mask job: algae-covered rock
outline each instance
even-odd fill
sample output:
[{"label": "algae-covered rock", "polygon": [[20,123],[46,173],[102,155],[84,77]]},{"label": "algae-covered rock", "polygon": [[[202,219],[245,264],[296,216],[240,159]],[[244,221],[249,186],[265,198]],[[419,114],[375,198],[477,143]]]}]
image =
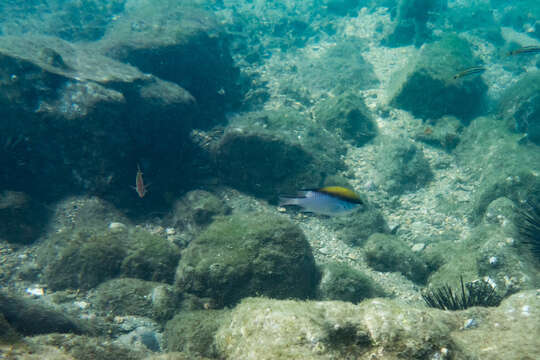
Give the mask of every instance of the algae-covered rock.
[{"label": "algae-covered rock", "polygon": [[528,73],[521,79],[503,93],[499,106],[499,116],[503,118],[509,128],[517,132],[526,134],[528,139],[534,143],[540,146],[540,71]]},{"label": "algae-covered rock", "polygon": [[474,320],[479,325],[460,331],[452,331],[452,336],[457,346],[464,350],[471,359],[492,359],[496,360],[513,359],[531,359],[537,357],[540,344],[538,335],[540,320],[540,292],[536,290],[529,290],[513,295],[502,302],[500,306],[475,314],[475,310],[468,311],[469,318]]},{"label": "algae-covered rock", "polygon": [[137,278],[145,280],[152,281],[172,283],[176,267],[180,258],[180,251],[177,246],[161,236],[152,234],[144,230],[136,229],[129,234],[129,242],[131,249],[127,255],[123,260],[121,266],[121,272],[124,276]]},{"label": "algae-covered rock", "polygon": [[449,152],[453,150],[459,143],[461,134],[463,129],[463,124],[456,117],[450,116],[444,116],[436,121],[430,121],[424,124],[417,129],[414,134],[414,138],[425,143],[445,150]]},{"label": "algae-covered rock", "polygon": [[61,201],[55,205],[53,218],[51,220],[52,231],[59,233],[68,230],[86,228],[90,229],[95,228],[106,228],[112,223],[118,223],[126,225],[130,223],[128,219],[110,203],[97,197],[77,196],[79,197],[69,197]]},{"label": "algae-covered rock", "polygon": [[280,91],[288,96],[308,105],[310,98],[318,99],[330,93],[335,94],[349,93],[376,87],[379,81],[370,62],[366,61],[362,55],[368,48],[364,41],[353,37],[349,37],[338,41],[335,45],[321,50],[321,54],[316,56],[308,55],[300,56],[295,66],[296,71],[282,81]]},{"label": "algae-covered rock", "polygon": [[392,31],[385,40],[385,44],[389,46],[395,47],[413,44],[418,47],[428,40],[431,34],[430,29],[428,29],[427,22],[431,20],[437,14],[442,10],[442,7],[446,7],[446,1],[416,0],[398,0],[397,11],[394,27]]},{"label": "algae-covered rock", "polygon": [[[32,347],[37,346],[39,348],[44,345],[60,348],[70,356],[66,359],[89,360],[108,360],[112,359],[119,360],[141,360],[153,353],[146,349],[142,349],[131,346],[129,347],[120,345],[106,338],[98,337],[81,336],[70,334],[51,334],[49,335],[44,335],[27,338],[28,344]],[[46,355],[41,354],[41,359],[47,359]]]},{"label": "algae-covered rock", "polygon": [[332,262],[321,266],[321,279],[318,287],[317,298],[321,300],[339,300],[357,303],[365,299],[377,296],[382,295],[382,291],[373,281],[373,280],[361,272],[343,263]]},{"label": "algae-covered rock", "polygon": [[97,310],[113,316],[142,316],[151,318],[157,321],[164,321],[170,319],[176,311],[179,306],[178,298],[171,286],[159,283],[129,278],[121,278],[107,281],[101,284],[93,291],[90,299]]},{"label": "algae-covered rock", "polygon": [[429,275],[430,269],[425,260],[420,257],[417,253],[413,252],[409,246],[401,240],[391,235],[379,234],[375,234],[369,237],[364,247],[364,251],[367,263],[374,269],[378,271],[391,272],[400,272],[405,276],[418,283],[424,283]]},{"label": "algae-covered rock", "polygon": [[7,321],[2,313],[4,311],[0,311],[0,344],[12,344],[19,341],[20,339],[20,334],[19,336]]},{"label": "algae-covered rock", "polygon": [[200,356],[204,356],[210,358],[218,358],[219,354],[214,343],[214,338],[217,331],[221,326],[229,321],[229,310],[200,310],[196,311],[188,311],[179,313],[171,320],[166,323],[164,337],[166,345],[167,351],[179,351],[193,358]]},{"label": "algae-covered rock", "polygon": [[[120,273],[120,267],[126,254],[121,237],[106,230],[100,233],[91,233],[78,231],[61,234],[54,238],[48,240],[51,247],[56,247],[63,243],[65,247],[61,248],[55,258],[45,264],[44,279],[51,290],[72,289],[80,289],[87,290],[97,285],[103,281],[112,278]],[[48,248],[47,252],[53,250]]]},{"label": "algae-covered rock", "polygon": [[373,118],[361,97],[351,92],[347,92],[338,96],[330,98],[319,103],[316,108],[315,112],[317,121],[320,121],[328,131],[335,132],[342,137],[351,141],[357,146],[361,146],[373,138],[377,135],[377,126]]},{"label": "algae-covered rock", "polygon": [[[25,34],[25,36],[0,36],[0,78],[4,79],[0,84],[0,102],[3,120],[0,124],[0,155],[3,170],[0,179],[7,188],[19,189],[23,187],[32,198],[43,201],[52,201],[74,193],[104,194],[117,201],[133,200],[133,192],[127,184],[132,183],[136,172],[136,162],[144,156],[148,163],[159,163],[165,155],[176,150],[178,154],[187,154],[185,143],[192,126],[192,118],[197,111],[193,96],[179,85],[142,72],[133,66],[111,59],[87,43],[72,43],[53,37]],[[159,181],[179,181],[180,177],[171,175],[173,169],[161,161]]]},{"label": "algae-covered rock", "polygon": [[407,307],[392,301],[380,299],[365,301],[358,305],[334,301],[305,303],[292,301],[282,301],[250,298],[245,300],[233,310],[230,322],[221,327],[216,336],[216,342],[221,354],[227,358],[258,359],[328,359],[345,358],[370,359],[372,354],[383,354],[381,359],[436,357],[444,347],[457,355],[462,353],[454,346],[449,330],[459,327],[458,322],[451,313],[437,312],[432,310]]},{"label": "algae-covered rock", "polygon": [[537,335],[540,311],[540,294],[534,290],[516,294],[503,301],[499,307],[489,308],[474,308],[463,311],[452,312],[426,308],[418,308],[402,304],[397,301],[381,299],[367,300],[358,305],[340,302],[300,302],[254,298],[246,299],[232,311],[230,320],[219,329],[216,336],[217,347],[222,357],[229,359],[261,360],[298,359],[344,359],[351,358],[365,360],[376,358],[381,360],[404,359],[525,359],[536,353],[540,343]]},{"label": "algae-covered rock", "polygon": [[489,204],[498,198],[505,197],[517,203],[529,197],[540,190],[540,179],[538,175],[540,168],[540,164],[537,160],[540,156],[540,148],[536,146],[528,146],[520,145],[518,134],[509,134],[504,123],[490,117],[481,117],[474,120],[464,132],[461,138],[461,142],[455,150],[457,156],[460,163],[465,165],[471,169],[472,177],[480,182],[473,196],[474,203],[471,216],[476,223],[480,222]]},{"label": "algae-covered rock", "polygon": [[433,174],[429,164],[423,153],[422,149],[411,142],[405,139],[383,138],[379,144],[380,149],[377,153],[375,166],[377,170],[378,177],[377,181],[380,187],[393,194],[399,194],[408,191],[412,191],[427,184],[433,178]]},{"label": "algae-covered rock", "polygon": [[301,230],[285,218],[266,214],[254,214],[250,215],[233,215],[216,220],[194,240],[185,249],[177,270],[175,283],[179,291],[190,293],[202,297],[210,297],[219,305],[231,305],[248,296],[262,295],[278,298],[307,298],[313,295],[318,278],[318,274],[309,244]]},{"label": "algae-covered rock", "polygon": [[134,65],[146,73],[151,73],[162,79],[179,85],[188,90],[195,98],[199,106],[197,127],[204,127],[224,120],[225,113],[238,105],[241,94],[238,69],[234,64],[229,49],[229,38],[212,12],[193,2],[180,2],[172,0],[165,0],[156,5],[142,1],[132,1],[118,20],[109,28],[101,41],[95,44],[98,49],[114,59]]},{"label": "algae-covered rock", "polygon": [[170,220],[173,226],[181,228],[183,230],[188,230],[192,228],[200,229],[210,224],[216,216],[223,215],[228,215],[231,211],[230,207],[225,204],[222,199],[207,191],[201,190],[194,190],[187,193],[173,205],[173,213]]},{"label": "algae-covered rock", "polygon": [[344,168],[340,155],[344,154],[346,150],[341,140],[334,135],[324,130],[321,125],[308,120],[304,115],[291,108],[281,108],[275,111],[249,112],[233,118],[221,138],[212,148],[212,156],[215,160],[221,178],[232,187],[264,197],[276,198],[279,193],[292,193],[301,188],[318,187],[327,175],[331,175]]},{"label": "algae-covered rock", "polygon": [[38,261],[44,268],[43,279],[51,290],[61,290],[66,288],[87,290],[97,285],[103,281],[112,278],[120,273],[121,265],[126,253],[125,245],[127,236],[123,233],[114,233],[106,229],[101,231],[91,230],[73,230],[50,234],[38,252]]},{"label": "algae-covered rock", "polygon": [[366,207],[345,216],[335,217],[329,221],[329,225],[334,228],[339,239],[352,246],[361,246],[373,233],[387,233],[390,231],[382,213],[371,205],[367,205]]},{"label": "algae-covered rock", "polygon": [[465,69],[478,65],[478,61],[474,57],[467,41],[460,38],[455,35],[447,35],[437,42],[431,43],[422,48],[419,57],[415,58],[407,65],[407,69],[400,71],[395,80],[396,87],[391,104],[396,107],[409,111],[415,116],[424,119],[437,119],[446,115],[452,115],[466,122],[473,118],[483,109],[484,96],[488,88],[481,77],[477,76],[454,79],[454,75]]}]

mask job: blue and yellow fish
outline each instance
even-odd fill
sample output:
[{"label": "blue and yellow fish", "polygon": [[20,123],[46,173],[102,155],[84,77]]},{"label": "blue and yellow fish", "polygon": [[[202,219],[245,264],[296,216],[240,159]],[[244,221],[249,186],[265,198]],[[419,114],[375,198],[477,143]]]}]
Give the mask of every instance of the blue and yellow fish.
[{"label": "blue and yellow fish", "polygon": [[344,215],[349,213],[364,203],[360,196],[350,189],[338,186],[331,186],[318,189],[310,189],[299,191],[297,196],[280,196],[279,206],[285,206],[294,205],[302,208],[302,211],[331,216]]}]

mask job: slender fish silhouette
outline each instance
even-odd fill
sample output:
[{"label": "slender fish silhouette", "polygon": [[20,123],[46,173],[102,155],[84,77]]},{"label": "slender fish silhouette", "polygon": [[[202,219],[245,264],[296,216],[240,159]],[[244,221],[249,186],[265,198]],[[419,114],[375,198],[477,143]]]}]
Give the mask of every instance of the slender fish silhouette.
[{"label": "slender fish silhouette", "polygon": [[143,174],[140,168],[139,164],[137,164],[136,184],[135,189],[140,198],[142,198],[146,195],[147,191],[147,187],[144,183],[143,176]]}]

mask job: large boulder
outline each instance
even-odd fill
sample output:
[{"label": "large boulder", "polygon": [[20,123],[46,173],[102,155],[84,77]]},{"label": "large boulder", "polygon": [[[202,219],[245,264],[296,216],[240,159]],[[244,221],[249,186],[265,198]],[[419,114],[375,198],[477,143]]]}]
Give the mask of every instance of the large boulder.
[{"label": "large boulder", "polygon": [[521,79],[504,92],[499,105],[499,115],[511,130],[526,135],[528,140],[540,146],[540,71],[528,73]]},{"label": "large boulder", "polygon": [[6,144],[0,148],[0,165],[3,169],[0,180],[4,187],[15,190],[24,189],[38,200],[52,200],[66,194],[81,191],[105,194],[116,201],[134,199],[134,193],[129,187],[134,181],[138,161],[143,161],[143,172],[151,164],[160,163],[161,174],[168,174],[156,178],[155,184],[161,186],[165,182],[179,182],[180,177],[171,174],[178,168],[161,161],[169,153],[190,154],[185,149],[192,118],[196,113],[196,105],[191,94],[178,85],[144,73],[132,66],[116,61],[81,43],[72,44],[57,38],[29,35],[24,37],[0,36],[0,115],[3,119],[0,125],[0,143]]},{"label": "large boulder", "polygon": [[379,143],[380,151],[377,152],[375,165],[378,173],[376,181],[381,188],[392,194],[400,194],[409,191],[414,191],[421,187],[425,186],[433,177],[433,173],[430,165],[424,154],[422,149],[412,142],[403,138],[382,138]]},{"label": "large boulder", "polygon": [[309,244],[301,230],[285,218],[267,214],[256,214],[252,215],[233,215],[216,220],[194,240],[190,244],[184,251],[176,273],[176,286],[179,291],[195,295],[202,298],[211,298],[218,306],[233,305],[245,297],[259,295],[277,298],[308,298],[314,295],[319,276]]},{"label": "large boulder", "polygon": [[226,359],[328,359],[345,358],[390,360],[399,358],[416,359],[476,359],[507,359],[530,358],[531,354],[535,354],[539,346],[538,328],[540,303],[537,291],[532,290],[516,294],[505,300],[496,308],[473,308],[463,311],[452,312],[404,305],[401,301],[381,299],[368,300],[356,305],[337,301],[311,302],[288,301],[254,298],[246,299],[233,310],[229,321],[218,330],[215,342],[222,357]]},{"label": "large boulder", "polygon": [[241,90],[239,84],[239,70],[235,67],[229,51],[228,36],[221,28],[212,12],[204,10],[193,2],[182,2],[167,0],[156,3],[138,0],[129,0],[126,4],[124,13],[108,30],[103,38],[95,45],[100,51],[117,60],[134,65],[144,72],[152,74],[181,86],[193,94],[199,106],[198,127],[205,127],[224,120],[225,112],[233,109],[241,99]]},{"label": "large boulder", "polygon": [[391,87],[391,105],[409,111],[416,117],[424,119],[437,119],[446,115],[452,115],[465,122],[469,121],[481,112],[483,108],[485,94],[487,90],[487,86],[480,76],[472,76],[454,79],[455,75],[465,69],[478,65],[479,61],[473,56],[469,43],[455,35],[447,35],[440,40],[426,45],[421,50],[419,56],[413,58],[404,69],[399,70],[399,74],[395,74],[394,83]]},{"label": "large boulder", "polygon": [[347,92],[338,96],[329,98],[319,103],[316,108],[316,119],[322,123],[328,131],[337,133],[342,137],[350,141],[357,146],[361,146],[373,138],[377,135],[377,126],[370,112],[361,97],[351,92]]},{"label": "large boulder", "polygon": [[327,176],[334,174],[345,166],[339,156],[345,153],[345,146],[336,136],[327,132],[319,125],[310,121],[303,115],[291,108],[281,108],[275,111],[249,112],[233,118],[223,134],[209,149],[215,162],[222,181],[233,187],[262,197],[275,198],[281,193],[292,193],[301,188],[319,187]]}]

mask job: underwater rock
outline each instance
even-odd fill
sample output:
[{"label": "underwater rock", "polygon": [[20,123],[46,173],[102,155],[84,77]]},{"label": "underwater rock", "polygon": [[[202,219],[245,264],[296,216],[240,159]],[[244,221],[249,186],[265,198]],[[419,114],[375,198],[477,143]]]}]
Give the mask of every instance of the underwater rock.
[{"label": "underwater rock", "polygon": [[219,358],[219,354],[214,343],[214,338],[217,331],[221,326],[229,322],[229,318],[230,310],[200,310],[196,311],[185,311],[178,314],[171,320],[166,323],[164,335],[164,340],[168,351],[180,351],[188,356],[195,358],[202,356],[210,358]]},{"label": "underwater rock", "polygon": [[175,283],[178,291],[204,297],[210,297],[220,306],[229,306],[248,296],[260,295],[277,298],[308,298],[313,296],[319,276],[309,244],[301,230],[285,218],[274,215],[262,214],[252,214],[248,215],[233,215],[217,219],[184,249],[177,271]]},{"label": "underwater rock", "polygon": [[188,4],[172,0],[167,0],[150,5],[145,2],[129,1],[123,14],[107,31],[105,35],[95,46],[101,51],[109,56],[122,62],[134,65],[142,71],[179,85],[188,90],[195,98],[199,107],[196,127],[206,128],[217,123],[223,122],[225,113],[237,107],[242,96],[239,84],[239,71],[235,66],[229,51],[228,37],[219,24],[213,14],[192,2]]},{"label": "underwater rock", "polygon": [[180,257],[180,251],[178,247],[163,237],[149,233],[148,231],[140,229],[135,229],[129,233],[129,249],[126,256],[123,260],[121,266],[121,276],[132,277],[150,281],[172,283],[174,279],[175,270],[178,264]]},{"label": "underwater rock", "polygon": [[[460,143],[454,152],[457,156],[459,163],[469,168],[473,178],[481,179],[473,196],[474,205],[470,215],[475,223],[479,223],[482,219],[489,204],[498,198],[505,197],[517,203],[540,190],[540,178],[537,174],[540,170],[540,164],[537,160],[540,156],[540,148],[536,146],[524,146],[520,144],[518,135],[509,133],[505,123],[489,117],[478,117],[464,130]],[[484,136],[489,132],[490,136]]]},{"label": "underwater rock", "polygon": [[0,291],[0,317],[3,316],[10,326],[22,335],[31,335],[51,333],[81,333],[90,329],[80,321],[50,304],[35,299],[25,298],[17,295],[11,294],[4,290]]},{"label": "underwater rock", "polygon": [[321,265],[321,279],[317,291],[317,298],[321,300],[339,300],[357,303],[365,299],[383,295],[383,291],[374,283],[372,279],[367,276],[360,271],[353,268],[346,264],[342,263],[333,262]]},{"label": "underwater rock", "polygon": [[[112,199],[132,198],[127,179],[128,174],[131,184],[136,160],[144,152],[147,161],[162,161],[165,153],[177,152],[181,154],[190,154],[185,149],[192,118],[198,112],[193,96],[180,86],[143,73],[134,67],[109,58],[87,44],[72,44],[52,37],[30,35],[22,37],[0,36],[0,77],[5,80],[0,83],[0,101],[4,120],[0,125],[0,164],[4,170],[0,176],[0,180],[10,188],[29,188],[29,195],[39,200],[49,201],[79,191],[102,194],[107,193]],[[171,171],[172,165],[162,165],[161,172]],[[179,179],[175,176],[163,175],[160,179]]]},{"label": "underwater rock", "polygon": [[246,113],[232,119],[224,134],[211,148],[212,154],[222,180],[234,188],[267,198],[276,198],[278,194],[293,193],[299,188],[317,187],[325,178],[344,168],[340,155],[345,153],[345,146],[341,141],[294,110],[289,108],[282,108],[271,112],[256,112]]},{"label": "underwater rock", "polygon": [[192,229],[196,229],[200,230],[208,225],[213,221],[215,217],[222,215],[227,215],[231,212],[231,208],[215,195],[207,191],[201,190],[194,190],[187,193],[173,205],[173,213],[170,219],[172,226],[185,230]]},{"label": "underwater rock", "polygon": [[394,20],[395,24],[391,34],[389,34],[383,43],[388,46],[396,47],[414,44],[416,47],[420,47],[423,43],[427,41],[431,35],[431,29],[428,29],[427,23],[435,18],[438,13],[446,8],[446,0],[433,1],[419,0],[399,0],[397,6],[397,13]]},{"label": "underwater rock", "polygon": [[0,223],[0,238],[10,243],[25,244],[29,244],[35,241],[41,234],[45,227],[48,218],[49,212],[44,205],[32,200],[29,196],[21,192],[5,190],[0,193],[0,217],[2,220]]},{"label": "underwater rock", "polygon": [[352,246],[361,246],[373,233],[388,233],[390,230],[381,212],[371,205],[368,204],[366,207],[345,216],[336,217],[329,219],[329,226],[335,229],[336,232],[339,239]]},{"label": "underwater rock", "polygon": [[421,141],[427,144],[441,148],[450,153],[459,143],[461,134],[463,130],[463,124],[456,117],[450,116],[444,116],[436,121],[431,120],[420,126],[413,136],[417,140]]},{"label": "underwater rock", "polygon": [[172,287],[161,283],[153,282],[130,278],[121,278],[107,281],[101,284],[93,290],[90,297],[90,301],[97,310],[113,316],[138,316],[147,317],[160,322],[170,319],[178,309],[179,305],[178,297],[174,293]]},{"label": "underwater rock", "polygon": [[406,243],[391,235],[379,234],[375,234],[369,237],[364,247],[364,252],[368,265],[377,271],[390,272],[399,272],[416,283],[425,283],[431,270],[425,260],[420,257],[419,254],[414,252]]},{"label": "underwater rock", "polygon": [[56,204],[55,203],[54,212],[51,221],[52,231],[59,233],[69,230],[84,228],[99,228],[103,229],[108,228],[113,232],[117,231],[110,224],[116,222],[126,226],[131,223],[127,218],[110,203],[97,197],[75,196],[64,199]]},{"label": "underwater rock", "polygon": [[378,177],[377,181],[380,187],[393,194],[399,194],[408,191],[413,191],[427,184],[433,177],[433,173],[427,160],[424,156],[423,151],[413,143],[403,138],[384,138],[380,140],[379,146],[381,150],[377,152],[375,166],[378,173]]},{"label": "underwater rock", "polygon": [[496,225],[481,225],[474,229],[471,235],[471,241],[477,241],[482,244],[475,253],[479,274],[480,276],[489,278],[491,284],[495,285],[497,291],[501,294],[509,294],[522,290],[534,288],[540,279],[539,275],[535,275],[535,264],[531,257],[524,254],[522,249],[519,249],[517,240],[507,236],[501,229],[501,227]]},{"label": "underwater rock", "polygon": [[[282,358],[293,359],[367,358],[393,359],[400,358],[413,359],[422,358],[439,359],[452,358],[461,359],[476,358],[505,359],[530,357],[540,345],[537,333],[540,316],[540,303],[538,291],[532,290],[516,294],[503,301],[498,308],[473,308],[469,310],[452,312],[406,305],[398,301],[382,299],[367,300],[357,305],[340,302],[306,302],[252,298],[246,299],[232,310],[229,322],[221,326],[216,335],[216,345],[222,357],[262,360]],[[463,328],[470,318],[475,318],[476,327]]]},{"label": "underwater rock", "polygon": [[527,135],[528,140],[540,146],[540,71],[527,73],[527,74],[503,93],[499,105],[499,115],[507,124],[510,130]]},{"label": "underwater rock", "polygon": [[43,279],[51,290],[74,289],[87,290],[108,279],[115,277],[120,273],[122,261],[126,255],[125,245],[126,241],[124,234],[112,233],[107,230],[101,231],[93,230],[73,230],[54,234],[50,234],[38,252],[37,262],[44,268]]},{"label": "underwater rock", "polygon": [[99,337],[82,336],[71,334],[49,334],[47,335],[36,336],[27,338],[27,344],[34,354],[39,354],[39,359],[65,359],[57,354],[49,352],[48,347],[53,347],[62,350],[66,360],[70,359],[91,360],[106,360],[110,359],[123,360],[137,360],[144,359],[152,353],[150,350],[144,348],[119,344],[118,341],[112,342],[109,338]]},{"label": "underwater rock", "polygon": [[468,42],[455,35],[446,35],[441,40],[425,45],[420,52],[420,56],[412,58],[406,67],[394,75],[394,83],[390,91],[392,99],[390,105],[409,111],[416,117],[424,119],[437,119],[446,115],[452,115],[466,123],[483,111],[485,94],[487,90],[487,86],[480,76],[464,77],[460,79],[454,79],[455,74],[465,69],[476,66],[480,63],[473,55]]},{"label": "underwater rock", "polygon": [[376,87],[379,81],[374,71],[372,64],[365,60],[362,55],[368,48],[364,41],[357,38],[348,38],[339,41],[333,46],[321,51],[321,55],[300,57],[297,61],[296,70],[280,84],[280,92],[307,106],[311,106],[310,100],[326,97],[330,93],[338,95],[344,93],[351,93]]},{"label": "underwater rock", "polygon": [[316,119],[322,123],[328,131],[335,132],[343,138],[351,141],[357,146],[361,146],[373,138],[377,135],[377,126],[373,118],[361,97],[351,92],[334,97],[329,98],[319,103],[315,110]]}]

